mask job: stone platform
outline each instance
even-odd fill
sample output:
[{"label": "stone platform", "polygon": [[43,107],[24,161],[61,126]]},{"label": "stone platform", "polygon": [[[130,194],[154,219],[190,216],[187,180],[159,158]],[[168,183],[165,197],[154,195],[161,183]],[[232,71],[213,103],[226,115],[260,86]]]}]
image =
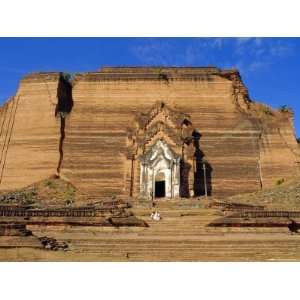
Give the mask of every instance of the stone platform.
[{"label": "stone platform", "polygon": [[69,251],[61,251],[57,252],[34,249],[10,249],[0,250],[0,261],[7,261],[145,261],[300,261],[300,235],[290,235],[288,228],[281,227],[267,228],[222,228],[208,227],[207,224],[220,217],[223,213],[216,209],[172,205],[167,202],[160,202],[156,207],[162,217],[161,221],[153,221],[150,217],[153,208],[143,207],[133,207],[132,210],[135,215],[148,223],[149,227],[118,227],[58,226],[44,226],[32,225],[28,227],[36,236],[50,236],[69,245]]},{"label": "stone platform", "polygon": [[0,252],[2,257],[6,255],[5,254],[8,248],[12,249],[13,248],[31,248],[42,249],[44,248],[41,242],[38,237],[34,236],[0,236]]}]

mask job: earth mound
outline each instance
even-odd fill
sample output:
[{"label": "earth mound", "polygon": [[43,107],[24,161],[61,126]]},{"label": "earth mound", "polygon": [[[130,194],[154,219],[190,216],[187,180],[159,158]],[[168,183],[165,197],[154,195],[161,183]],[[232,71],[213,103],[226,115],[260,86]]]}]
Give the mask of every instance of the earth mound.
[{"label": "earth mound", "polygon": [[22,189],[19,189],[11,191],[4,191],[0,193],[0,205],[19,205],[33,207],[38,208],[42,208],[51,206],[74,206],[81,205],[86,197],[83,193],[79,192],[72,184],[62,179],[55,176],[53,176],[46,179],[42,180]]},{"label": "earth mound", "polygon": [[279,181],[275,187],[267,189],[261,191],[248,194],[242,194],[230,197],[225,200],[230,203],[237,203],[253,205],[261,205],[268,209],[283,210],[300,210],[300,176],[294,180],[287,182]]}]

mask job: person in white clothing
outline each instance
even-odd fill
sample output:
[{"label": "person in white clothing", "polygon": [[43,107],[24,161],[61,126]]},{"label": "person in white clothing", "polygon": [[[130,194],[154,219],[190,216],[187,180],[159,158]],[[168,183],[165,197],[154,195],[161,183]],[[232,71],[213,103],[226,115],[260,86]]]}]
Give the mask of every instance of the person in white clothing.
[{"label": "person in white clothing", "polygon": [[156,211],[155,212],[153,216],[153,220],[158,221],[160,221],[161,220],[160,213]]}]

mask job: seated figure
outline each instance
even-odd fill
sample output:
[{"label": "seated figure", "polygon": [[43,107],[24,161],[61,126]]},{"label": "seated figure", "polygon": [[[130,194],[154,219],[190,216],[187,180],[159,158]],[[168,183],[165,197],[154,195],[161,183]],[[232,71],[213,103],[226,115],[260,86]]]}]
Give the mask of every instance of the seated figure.
[{"label": "seated figure", "polygon": [[159,212],[157,211],[153,212],[152,211],[151,218],[152,219],[156,221],[162,220],[161,219],[161,217]]}]

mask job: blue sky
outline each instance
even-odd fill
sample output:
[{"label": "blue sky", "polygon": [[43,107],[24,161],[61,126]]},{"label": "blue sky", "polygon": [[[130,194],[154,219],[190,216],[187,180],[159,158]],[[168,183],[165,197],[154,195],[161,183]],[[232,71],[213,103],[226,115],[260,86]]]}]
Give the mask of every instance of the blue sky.
[{"label": "blue sky", "polygon": [[295,124],[298,136],[300,136],[300,84],[299,79],[300,61],[299,57],[300,49],[300,38],[0,38],[0,103],[15,93],[19,80],[27,73],[37,71],[61,71],[73,73],[87,71],[93,71],[103,66],[151,65],[176,66],[214,66],[222,68],[230,68],[235,67],[239,69],[245,83],[249,90],[251,99],[264,102],[276,108],[282,105],[287,105],[293,108],[295,115]]}]

